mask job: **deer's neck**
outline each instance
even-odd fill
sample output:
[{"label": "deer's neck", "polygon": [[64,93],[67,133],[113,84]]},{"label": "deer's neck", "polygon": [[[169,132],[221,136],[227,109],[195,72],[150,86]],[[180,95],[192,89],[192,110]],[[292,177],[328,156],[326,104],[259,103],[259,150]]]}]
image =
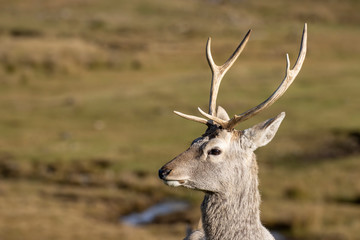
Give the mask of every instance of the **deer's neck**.
[{"label": "deer's neck", "polygon": [[253,170],[257,173],[239,176],[239,180],[235,181],[234,187],[223,193],[206,193],[201,207],[202,213],[202,218],[205,235],[207,240],[226,239],[230,239],[234,240],[238,239],[245,240],[268,240],[273,239],[269,232],[263,227],[260,221],[260,213],[259,209],[260,203],[260,196],[258,188],[258,182],[256,160],[254,163]]}]

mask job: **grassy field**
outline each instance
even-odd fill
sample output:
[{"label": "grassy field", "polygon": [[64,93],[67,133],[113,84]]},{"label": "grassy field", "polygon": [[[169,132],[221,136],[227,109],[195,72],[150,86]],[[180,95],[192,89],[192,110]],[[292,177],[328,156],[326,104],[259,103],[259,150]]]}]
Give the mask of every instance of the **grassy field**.
[{"label": "grassy field", "polygon": [[[360,2],[355,0],[255,1],[188,0],[180,1],[140,0],[125,1],[65,0],[42,1],[38,0],[0,1],[0,240],[41,239],[183,239],[187,225],[197,224],[202,193],[166,187],[157,178],[157,169],[186,148],[191,141],[203,133],[205,127],[174,116],[173,109],[197,115],[197,107],[207,108],[211,74],[205,59],[205,45],[207,37],[211,36],[214,60],[220,64],[227,59],[249,28],[254,29],[246,49],[224,79],[219,95],[219,103],[232,114],[239,113],[259,103],[271,94],[283,78],[285,67],[285,54],[289,52],[292,63],[296,61],[303,24],[308,23],[308,54],[302,70],[294,84],[282,98],[268,110],[238,127],[245,128],[285,111],[287,116],[273,142],[257,152],[259,165],[262,198],[262,218],[267,227],[281,232],[290,239],[335,240],[360,240],[360,115],[359,111],[360,69]],[[183,199],[191,203],[191,210],[180,214],[157,219],[155,223],[138,227],[127,226],[118,221],[121,216],[142,210],[166,199]]]}]

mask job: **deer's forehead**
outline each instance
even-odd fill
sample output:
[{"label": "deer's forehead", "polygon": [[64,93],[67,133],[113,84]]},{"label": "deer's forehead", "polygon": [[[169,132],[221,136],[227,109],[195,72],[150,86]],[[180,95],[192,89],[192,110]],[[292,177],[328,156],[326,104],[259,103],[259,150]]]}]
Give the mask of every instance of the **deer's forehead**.
[{"label": "deer's forehead", "polygon": [[231,131],[223,130],[218,130],[208,135],[204,136],[198,138],[193,141],[192,146],[196,147],[197,146],[202,146],[212,144],[210,145],[217,144],[224,144],[224,145],[228,144],[237,137],[237,134],[235,134]]}]

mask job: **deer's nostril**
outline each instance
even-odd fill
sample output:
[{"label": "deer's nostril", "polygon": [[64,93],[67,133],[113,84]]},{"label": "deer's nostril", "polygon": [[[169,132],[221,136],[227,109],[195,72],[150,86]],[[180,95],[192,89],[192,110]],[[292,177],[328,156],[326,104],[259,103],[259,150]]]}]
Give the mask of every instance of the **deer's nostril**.
[{"label": "deer's nostril", "polygon": [[169,175],[172,170],[167,168],[162,167],[159,171],[159,178],[163,180]]}]

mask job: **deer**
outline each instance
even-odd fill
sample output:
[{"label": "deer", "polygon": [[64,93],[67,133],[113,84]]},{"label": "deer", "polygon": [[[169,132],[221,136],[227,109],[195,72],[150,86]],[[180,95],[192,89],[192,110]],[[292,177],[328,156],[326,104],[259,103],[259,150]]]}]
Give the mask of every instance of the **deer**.
[{"label": "deer", "polygon": [[211,38],[208,39],[206,46],[206,57],[212,73],[208,114],[198,107],[201,117],[186,114],[176,111],[174,113],[186,119],[207,125],[207,128],[204,134],[193,141],[190,147],[160,168],[158,177],[166,184],[173,187],[180,186],[204,192],[204,198],[201,205],[201,217],[198,228],[187,235],[185,239],[192,240],[202,239],[211,240],[274,240],[272,234],[261,223],[259,210],[261,198],[259,192],[258,165],[254,151],[258,148],[266,145],[272,140],[285,116],[284,111],[276,116],[244,130],[236,130],[235,126],[261,112],[270,106],[281,97],[293,82],[301,69],[307,52],[307,25],[305,22],[298,57],[292,70],[290,66],[289,54],[286,54],[286,69],[284,78],[276,90],[264,101],[258,105],[240,114],[235,114],[231,119],[225,110],[216,104],[220,84],[224,76],[242,52],[250,36],[251,30],[249,30],[234,52],[224,64],[220,66],[215,64],[211,52]]}]

